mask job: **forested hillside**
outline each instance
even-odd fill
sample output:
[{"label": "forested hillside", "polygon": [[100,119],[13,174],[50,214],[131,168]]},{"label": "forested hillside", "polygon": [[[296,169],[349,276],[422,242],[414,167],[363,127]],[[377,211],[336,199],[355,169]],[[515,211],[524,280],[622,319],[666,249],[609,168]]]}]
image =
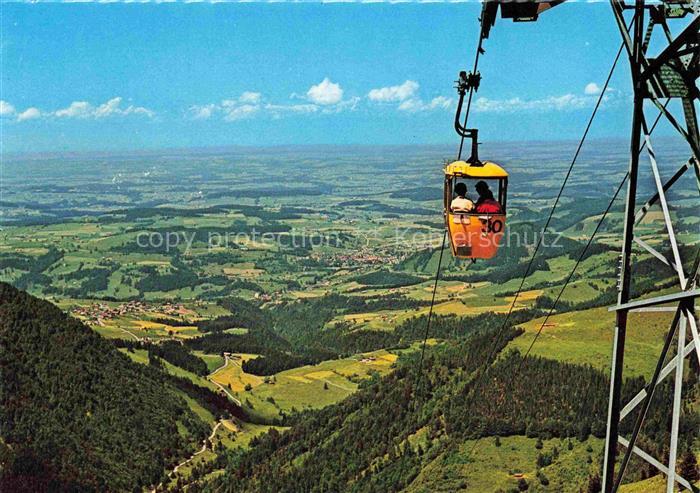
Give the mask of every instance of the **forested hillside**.
[{"label": "forested hillside", "polygon": [[[509,172],[508,226],[497,257],[471,264],[440,250],[443,229],[440,163],[452,154],[452,147],[385,147],[236,150],[95,155],[8,159],[0,246],[0,298],[0,427],[0,490],[4,491],[311,492],[486,492],[573,493],[598,491],[608,397],[608,379],[615,314],[606,309],[617,302],[618,259],[624,211],[621,194],[600,226],[601,215],[628,167],[628,143],[600,141],[581,154],[582,167],[572,177],[549,222],[545,225],[575,146],[572,142],[503,143],[491,148]],[[652,374],[674,314],[665,310],[631,314],[626,340],[624,401],[644,387]],[[686,479],[700,481],[700,389],[696,357],[691,357],[685,374],[678,465]],[[691,273],[698,250],[697,188],[691,172],[671,211],[685,271]],[[672,379],[668,377],[656,392],[637,445],[663,461],[668,458]],[[679,275],[644,249],[634,249],[632,296],[673,294]],[[663,211],[651,209],[638,229],[639,239],[671,258]],[[659,482],[658,472],[635,457],[624,479],[628,493],[666,491],[638,481]],[[402,181],[380,179],[395,169],[401,155]],[[687,150],[678,148],[668,155],[676,162],[687,161]],[[621,431],[628,436],[636,415],[630,412]],[[640,180],[640,193],[653,192],[653,181]],[[260,185],[273,168],[278,181]]]},{"label": "forested hillside", "polygon": [[1,424],[0,490],[9,492],[66,491],[139,491],[145,485],[158,483],[166,467],[189,453],[193,442],[199,442],[208,432],[208,428],[190,409],[158,369],[133,363],[110,343],[85,325],[68,316],[51,304],[33,297],[6,284],[0,283],[0,360],[2,364],[2,378],[0,382],[0,420]]},{"label": "forested hillside", "polygon": [[[280,434],[273,430],[257,442],[249,452],[231,455],[227,474],[206,486],[206,491],[249,492],[321,492],[330,491],[375,492],[400,491],[410,486],[423,470],[441,456],[446,463],[441,468],[446,471],[451,456],[470,440],[489,437],[525,436],[542,440],[558,438],[572,450],[573,444],[604,437],[608,382],[603,373],[590,367],[531,357],[523,358],[516,350],[486,361],[497,329],[475,330],[476,324],[465,328],[473,334],[468,338],[437,346],[428,352],[420,375],[417,352],[400,360],[395,372],[368,385],[343,402],[319,411],[299,415],[290,431]],[[668,439],[665,412],[671,391],[664,385],[647,418],[653,435],[641,438],[646,448],[659,455],[667,454],[668,450],[655,450]],[[697,438],[700,415],[688,406],[684,418],[684,449]],[[588,465],[583,464],[584,476],[569,479],[575,490],[595,481],[596,468],[589,444]],[[542,471],[556,459],[557,452],[536,454],[537,480],[542,486],[550,482]],[[640,462],[633,462],[630,479],[645,477],[652,472]],[[439,491],[474,490],[467,480],[461,479],[458,486],[446,482]],[[627,380],[623,397],[628,400],[640,386],[640,381]],[[436,332],[447,333],[455,319],[436,319]],[[521,332],[511,327],[501,339],[500,350]],[[622,432],[630,432],[632,421],[625,421]],[[473,323],[477,320],[462,319],[462,324]],[[568,472],[557,479],[567,478]]]}]

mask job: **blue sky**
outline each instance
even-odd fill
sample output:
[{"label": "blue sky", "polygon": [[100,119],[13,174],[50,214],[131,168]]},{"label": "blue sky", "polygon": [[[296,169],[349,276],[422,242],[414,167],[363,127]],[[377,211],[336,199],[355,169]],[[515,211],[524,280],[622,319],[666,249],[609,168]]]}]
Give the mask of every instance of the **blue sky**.
[{"label": "blue sky", "polygon": [[[3,152],[126,149],[202,146],[305,144],[392,144],[457,142],[452,127],[456,91],[452,87],[459,70],[471,67],[476,40],[480,4],[287,4],[194,4],[3,4],[0,108]],[[514,23],[499,19],[486,44],[480,67],[483,78],[470,124],[481,128],[482,141],[570,139],[579,137],[620,42],[608,4],[604,3],[562,5],[543,15],[537,23]],[[629,71],[624,58],[613,80],[611,92],[591,133],[595,137],[625,137],[629,127]]]}]

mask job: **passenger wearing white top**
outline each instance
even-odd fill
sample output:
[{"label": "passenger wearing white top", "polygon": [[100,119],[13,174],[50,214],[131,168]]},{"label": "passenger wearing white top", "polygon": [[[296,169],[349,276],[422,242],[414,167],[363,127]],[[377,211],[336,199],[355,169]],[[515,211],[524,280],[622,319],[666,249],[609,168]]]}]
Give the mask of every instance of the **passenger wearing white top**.
[{"label": "passenger wearing white top", "polygon": [[468,213],[474,211],[474,203],[470,199],[466,197],[467,189],[466,184],[460,182],[456,184],[454,189],[456,196],[451,203],[451,210],[456,213]]}]

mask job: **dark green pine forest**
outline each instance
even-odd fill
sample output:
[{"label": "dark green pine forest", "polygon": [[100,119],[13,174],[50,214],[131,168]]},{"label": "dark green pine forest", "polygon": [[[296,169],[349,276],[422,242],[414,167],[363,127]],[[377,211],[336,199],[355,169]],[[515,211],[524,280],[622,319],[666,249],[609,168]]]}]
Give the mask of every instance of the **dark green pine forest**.
[{"label": "dark green pine forest", "polygon": [[[599,492],[609,388],[608,370],[615,316],[606,308],[617,303],[618,256],[624,209],[621,195],[599,229],[598,222],[628,163],[628,142],[601,141],[581,155],[582,167],[569,183],[545,236],[541,231],[573,151],[571,142],[531,142],[494,147],[509,172],[509,240],[493,259],[470,264],[436,248],[443,233],[439,163],[454,150],[441,147],[296,149],[170,153],[136,157],[17,158],[7,167],[5,211],[0,227],[0,492],[308,493]],[[671,313],[632,314],[625,359],[623,403],[647,386],[667,334]],[[687,358],[681,401],[678,470],[688,481],[700,482],[700,389],[697,357]],[[669,376],[656,389],[637,445],[662,462],[668,461],[674,377]],[[686,272],[695,272],[698,255],[697,189],[691,171],[671,210]],[[642,250],[634,250],[632,298],[676,292],[678,273]],[[665,491],[664,477],[635,455],[624,477],[624,493]],[[662,211],[652,210],[637,232],[653,249],[670,254]],[[639,408],[624,419],[621,434],[629,437]],[[140,238],[180,238],[177,248]],[[687,149],[667,150],[676,162],[687,162]],[[281,179],[269,186],[260,181],[272,168]],[[395,175],[398,151],[401,155],[402,180],[382,178]],[[653,181],[640,180],[640,196],[653,190]],[[323,235],[321,244],[305,241]],[[231,242],[210,242],[231,235]]]},{"label": "dark green pine forest", "polygon": [[[471,332],[470,336],[428,349],[420,374],[419,353],[400,359],[396,370],[391,374],[368,383],[358,392],[342,402],[318,411],[303,413],[293,418],[292,429],[281,434],[274,429],[256,441],[249,451],[230,454],[226,473],[203,487],[204,492],[377,492],[402,491],[433,461],[441,457],[446,461],[467,440],[519,435],[542,439],[560,438],[581,443],[591,437],[604,438],[608,388],[607,375],[589,366],[575,365],[537,357],[524,357],[517,351],[501,354],[507,342],[520,334],[520,330],[509,326],[501,336],[497,351],[490,351],[503,316],[492,315],[486,329],[478,324],[481,317],[463,318],[457,323]],[[661,387],[648,414],[646,432],[639,439],[646,449],[663,457],[669,451],[657,445],[668,441],[668,408],[672,394],[670,385]],[[686,407],[682,421],[683,448],[687,448],[700,433],[700,414]],[[656,473],[640,461],[632,460],[630,477],[643,478]],[[625,386],[624,399],[630,399],[643,384],[642,379],[628,379]],[[449,333],[456,319],[437,318],[435,331],[442,334]],[[465,490],[470,484],[445,482],[444,477],[440,482],[441,491]],[[550,463],[553,457],[539,454],[538,467]],[[622,433],[631,432],[632,421],[625,421]],[[597,477],[590,475],[589,484],[596,484]],[[197,491],[201,486],[193,485],[188,491]]]},{"label": "dark green pine forest", "polygon": [[[524,357],[517,351],[502,351],[522,330],[514,326],[533,315],[526,310],[515,314],[502,332],[504,315],[491,314],[468,317],[435,317],[433,333],[446,338],[444,343],[427,349],[421,367],[419,350],[403,354],[392,374],[363,381],[358,391],[343,401],[319,410],[303,411],[287,417],[288,432],[274,430],[252,440],[250,448],[224,451],[219,462],[226,472],[206,482],[189,484],[187,492],[376,492],[405,490],[434,461],[449,461],[468,440],[515,436],[584,442],[591,437],[604,438],[608,383],[607,376],[595,368],[536,357]],[[5,284],[0,284],[0,334],[3,377],[0,388],[2,429],[1,480],[2,491],[139,491],[164,480],[164,472],[190,454],[210,431],[193,413],[182,398],[188,395],[220,417],[226,412],[246,418],[225,399],[190,382],[162,372],[156,364],[138,366],[117,350],[114,345],[56,307]],[[662,458],[669,450],[658,448],[668,440],[668,409],[672,393],[668,383],[657,391],[640,444]],[[700,433],[700,414],[686,406],[681,422],[682,449],[688,449]],[[152,360],[161,358],[187,366],[192,358],[178,343],[148,349]],[[397,340],[415,341],[426,320],[423,316],[408,320],[397,331]],[[654,473],[643,462],[632,461],[631,477],[641,479]],[[629,399],[644,383],[640,378],[627,380],[623,399]],[[443,491],[468,488],[463,479],[459,484],[442,483]],[[554,460],[548,454],[537,454],[538,467]],[[698,385],[690,385],[686,399],[692,399]],[[630,433],[631,421],[624,421],[623,433]]]},{"label": "dark green pine forest", "polygon": [[0,384],[0,490],[6,492],[67,491],[141,491],[143,485],[159,483],[165,468],[181,460],[209,433],[209,427],[190,410],[175,385],[154,367],[135,364],[97,333],[52,305],[0,282],[0,363],[3,369]]}]

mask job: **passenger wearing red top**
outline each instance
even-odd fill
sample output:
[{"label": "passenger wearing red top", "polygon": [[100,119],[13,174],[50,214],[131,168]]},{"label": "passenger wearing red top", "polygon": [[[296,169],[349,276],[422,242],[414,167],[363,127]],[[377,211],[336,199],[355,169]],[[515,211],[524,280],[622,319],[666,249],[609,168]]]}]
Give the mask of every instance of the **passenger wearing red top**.
[{"label": "passenger wearing red top", "polygon": [[502,209],[500,203],[496,201],[488,185],[485,181],[480,181],[474,186],[479,196],[478,200],[476,201],[475,208],[476,213],[483,214],[502,214]]}]

